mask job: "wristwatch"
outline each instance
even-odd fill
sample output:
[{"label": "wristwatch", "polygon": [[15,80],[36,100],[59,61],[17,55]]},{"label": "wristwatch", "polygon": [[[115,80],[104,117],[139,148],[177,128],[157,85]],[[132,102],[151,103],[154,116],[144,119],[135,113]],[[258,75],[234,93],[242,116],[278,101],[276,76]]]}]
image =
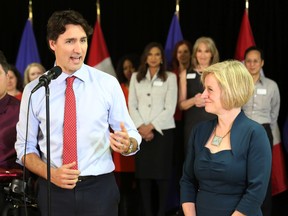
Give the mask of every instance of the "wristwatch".
[{"label": "wristwatch", "polygon": [[131,139],[129,139],[130,141],[130,143],[127,151],[122,153],[123,155],[127,155],[133,152],[133,143]]}]

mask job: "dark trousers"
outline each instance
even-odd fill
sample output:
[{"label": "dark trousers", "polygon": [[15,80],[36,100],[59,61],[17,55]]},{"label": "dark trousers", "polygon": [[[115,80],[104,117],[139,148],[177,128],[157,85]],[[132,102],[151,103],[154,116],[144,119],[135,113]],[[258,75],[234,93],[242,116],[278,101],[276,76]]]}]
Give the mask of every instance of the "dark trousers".
[{"label": "dark trousers", "polygon": [[[56,216],[83,216],[81,215],[90,216],[118,216],[118,206],[120,198],[118,187],[116,183],[115,178],[113,173],[103,174],[105,175],[94,176],[77,183],[76,188],[69,190],[60,188],[51,183],[50,185],[51,197],[51,215]],[[46,216],[48,212],[47,197],[47,181],[41,178],[40,177],[38,184],[39,188],[38,195],[38,202],[39,208],[41,212],[41,216]]]},{"label": "dark trousers", "polygon": [[[271,178],[270,178],[266,194],[265,198],[261,207],[261,208],[263,215],[264,216],[271,216],[272,214],[272,193],[271,182]],[[273,138],[272,131],[270,125],[271,124],[262,124],[265,129],[269,139],[271,150],[272,152],[273,144]]]}]

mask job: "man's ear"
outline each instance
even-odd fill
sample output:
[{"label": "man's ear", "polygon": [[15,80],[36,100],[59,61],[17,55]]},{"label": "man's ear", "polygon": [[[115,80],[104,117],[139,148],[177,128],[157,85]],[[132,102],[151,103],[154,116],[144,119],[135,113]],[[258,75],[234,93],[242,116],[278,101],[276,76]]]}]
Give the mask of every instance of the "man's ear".
[{"label": "man's ear", "polygon": [[53,40],[49,40],[49,46],[51,50],[55,51],[55,41]]}]

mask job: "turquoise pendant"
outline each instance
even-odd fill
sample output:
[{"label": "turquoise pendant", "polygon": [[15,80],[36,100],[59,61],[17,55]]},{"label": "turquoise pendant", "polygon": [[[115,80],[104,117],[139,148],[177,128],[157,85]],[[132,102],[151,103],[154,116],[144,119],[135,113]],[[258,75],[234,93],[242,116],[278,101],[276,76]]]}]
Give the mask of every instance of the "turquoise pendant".
[{"label": "turquoise pendant", "polygon": [[223,137],[218,137],[220,136],[215,135],[212,140],[212,145],[215,146],[219,147],[222,141]]}]

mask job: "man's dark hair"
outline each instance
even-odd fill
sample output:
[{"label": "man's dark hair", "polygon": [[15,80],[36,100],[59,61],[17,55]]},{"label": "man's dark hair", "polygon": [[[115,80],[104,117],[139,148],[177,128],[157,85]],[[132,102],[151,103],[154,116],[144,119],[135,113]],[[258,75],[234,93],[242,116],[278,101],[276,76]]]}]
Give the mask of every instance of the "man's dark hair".
[{"label": "man's dark hair", "polygon": [[8,71],[8,69],[9,65],[6,59],[6,58],[1,50],[0,51],[0,64],[4,70],[6,74]]},{"label": "man's dark hair", "polygon": [[250,47],[245,50],[244,59],[246,59],[247,54],[251,51],[258,51],[260,53],[260,57],[263,61],[264,59],[264,54],[263,50],[259,48],[256,46],[252,46]]},{"label": "man's dark hair", "polygon": [[63,11],[57,11],[52,14],[48,21],[47,26],[47,41],[48,43],[50,39],[56,41],[60,34],[63,34],[66,30],[66,25],[70,24],[82,26],[88,38],[93,33],[93,29],[83,17],[79,12],[72,10],[65,10]]}]

